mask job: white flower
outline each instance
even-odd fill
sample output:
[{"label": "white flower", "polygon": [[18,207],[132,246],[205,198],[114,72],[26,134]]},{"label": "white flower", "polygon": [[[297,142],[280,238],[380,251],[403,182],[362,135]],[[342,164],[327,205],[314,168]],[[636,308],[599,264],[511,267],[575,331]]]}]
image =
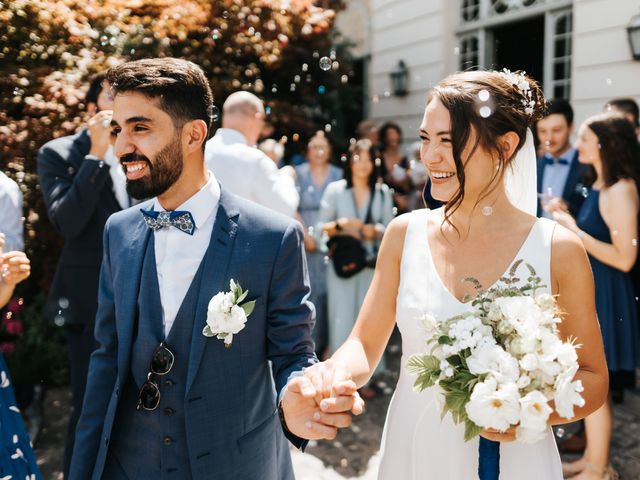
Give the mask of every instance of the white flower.
[{"label": "white flower", "polygon": [[250,301],[240,306],[240,303],[247,295],[249,291],[243,292],[239,284],[231,280],[230,285],[231,292],[220,292],[211,299],[208,305],[206,324],[203,330],[203,335],[210,337],[215,336],[219,339],[224,340],[225,347],[230,347],[233,339],[233,335],[239,333],[245,326],[248,317],[255,307],[255,301]]},{"label": "white flower", "polygon": [[555,309],[555,301],[554,297],[550,294],[546,293],[542,293],[537,295],[535,300],[537,304],[541,309],[545,311],[549,311],[553,312]]},{"label": "white flower", "polygon": [[500,384],[505,383],[514,382],[519,378],[520,374],[517,360],[498,345],[487,344],[477,349],[467,358],[467,364],[470,372],[474,374],[491,374]]},{"label": "white flower", "polygon": [[576,350],[574,345],[568,342],[565,342],[558,346],[557,354],[557,358],[560,363],[564,366],[568,367],[572,366],[577,363],[577,355]]},{"label": "white flower", "polygon": [[547,421],[553,410],[549,405],[546,396],[540,391],[535,390],[520,399],[521,412],[520,413],[520,426],[524,428],[539,431],[546,431],[547,427]]},{"label": "white flower", "polygon": [[555,383],[555,390],[554,395],[555,407],[558,414],[564,418],[571,419],[574,415],[574,405],[580,407],[584,406],[585,400],[580,394],[584,389],[580,380],[573,381],[579,366],[575,365],[559,375]]},{"label": "white flower", "polygon": [[508,383],[498,387],[497,381],[493,378],[489,377],[484,382],[479,383],[475,386],[469,402],[465,407],[469,419],[479,426],[486,428],[492,428],[501,431],[507,430],[510,426],[518,423],[520,413],[519,396],[518,389],[515,383]]}]

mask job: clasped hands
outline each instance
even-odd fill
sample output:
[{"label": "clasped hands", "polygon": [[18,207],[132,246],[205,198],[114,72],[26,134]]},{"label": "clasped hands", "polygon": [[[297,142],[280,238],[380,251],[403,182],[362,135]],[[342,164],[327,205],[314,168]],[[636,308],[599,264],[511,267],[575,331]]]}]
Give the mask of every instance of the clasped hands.
[{"label": "clasped hands", "polygon": [[347,427],[351,425],[353,415],[360,415],[364,410],[364,402],[360,397],[357,391],[357,387],[346,367],[332,360],[328,360],[305,369],[304,374],[289,381],[282,396],[281,405],[284,413],[287,429],[296,436],[310,440],[335,438],[339,429]]}]

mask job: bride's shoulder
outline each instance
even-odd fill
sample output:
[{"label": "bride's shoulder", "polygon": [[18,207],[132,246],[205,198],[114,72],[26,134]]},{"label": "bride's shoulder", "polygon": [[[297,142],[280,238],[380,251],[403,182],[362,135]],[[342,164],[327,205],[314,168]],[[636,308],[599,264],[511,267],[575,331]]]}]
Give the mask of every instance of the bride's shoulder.
[{"label": "bride's shoulder", "polygon": [[551,261],[553,273],[559,277],[566,275],[573,276],[580,273],[591,274],[590,266],[587,253],[581,240],[578,235],[562,225],[556,224],[553,233],[551,244]]}]

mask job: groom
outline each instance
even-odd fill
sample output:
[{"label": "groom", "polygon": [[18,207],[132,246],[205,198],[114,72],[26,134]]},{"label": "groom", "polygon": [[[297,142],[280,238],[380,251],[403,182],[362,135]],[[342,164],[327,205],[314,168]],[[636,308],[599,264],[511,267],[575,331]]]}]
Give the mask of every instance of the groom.
[{"label": "groom", "polygon": [[[355,384],[346,382],[342,392],[322,414],[297,372],[316,362],[311,337],[314,310],[306,300],[309,293],[301,227],[290,219],[225,192],[205,166],[203,153],[212,115],[212,93],[201,69],[189,61],[165,58],[128,62],[110,70],[107,77],[116,95],[112,124],[116,137],[115,152],[126,171],[128,192],[135,198],[154,198],[110,217],[106,225],[95,334],[99,346],[92,356],[82,413],[78,425],[70,475],[71,480],[232,479],[293,479],[293,474],[285,435],[300,449],[306,444],[302,438],[329,438],[351,421],[347,412],[356,404]],[[244,323],[224,326],[215,333],[234,333],[223,340],[203,333],[221,311],[208,304],[217,293],[229,291],[231,279],[249,293],[240,303],[256,305]]]}]

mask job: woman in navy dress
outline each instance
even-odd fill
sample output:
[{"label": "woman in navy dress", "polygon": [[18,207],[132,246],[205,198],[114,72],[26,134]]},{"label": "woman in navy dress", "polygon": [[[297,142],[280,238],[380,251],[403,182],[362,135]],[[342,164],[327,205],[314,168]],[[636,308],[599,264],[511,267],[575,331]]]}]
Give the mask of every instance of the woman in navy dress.
[{"label": "woman in navy dress", "polygon": [[[0,352],[0,449],[0,479],[29,480],[36,480],[41,478],[27,432],[26,431],[20,411],[17,406],[4,357]],[[9,301],[17,284],[28,277],[30,272],[30,265],[29,261],[23,252],[15,251],[3,253],[4,239],[4,234],[0,233],[0,308],[5,306]]]},{"label": "woman in navy dress", "polygon": [[[568,213],[561,211],[554,212],[554,218],[560,223],[576,232],[581,238],[588,253],[594,277],[596,307],[602,333],[610,377],[630,376],[640,364],[640,351],[637,318],[637,303],[631,278],[628,272],[633,266],[637,257],[637,248],[639,199],[637,185],[640,178],[640,153],[633,126],[625,117],[617,113],[606,113],[589,118],[580,128],[576,146],[581,164],[590,164],[596,177],[575,221]],[[576,462],[565,465],[565,475],[582,480],[615,478],[615,474],[608,465],[612,423],[612,404],[610,399],[601,408],[585,419],[587,446],[584,456]]]}]

